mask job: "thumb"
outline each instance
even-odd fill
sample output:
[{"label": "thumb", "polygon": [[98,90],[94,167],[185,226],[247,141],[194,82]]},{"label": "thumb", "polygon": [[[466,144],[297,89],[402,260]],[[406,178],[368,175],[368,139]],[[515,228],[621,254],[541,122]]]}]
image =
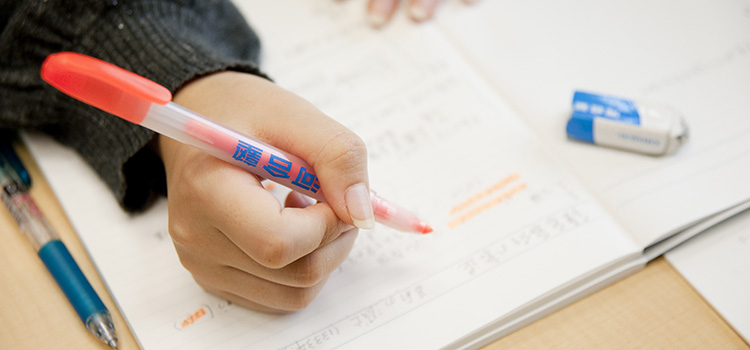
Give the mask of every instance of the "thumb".
[{"label": "thumb", "polygon": [[315,170],[327,201],[339,218],[346,222],[363,229],[374,229],[375,221],[370,196],[367,171],[367,153],[365,144],[358,136],[344,127],[331,127],[331,134],[321,136],[328,141],[317,153],[309,155],[308,160]]}]

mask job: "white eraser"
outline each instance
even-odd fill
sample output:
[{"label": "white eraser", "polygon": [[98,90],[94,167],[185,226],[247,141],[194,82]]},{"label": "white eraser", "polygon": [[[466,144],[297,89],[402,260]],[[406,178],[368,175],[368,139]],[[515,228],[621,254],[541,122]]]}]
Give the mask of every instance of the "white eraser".
[{"label": "white eraser", "polygon": [[566,132],[570,138],[598,145],[653,155],[673,154],[687,140],[688,130],[683,117],[672,109],[665,107],[659,107],[618,97],[576,91],[573,98],[571,119],[567,122]]}]

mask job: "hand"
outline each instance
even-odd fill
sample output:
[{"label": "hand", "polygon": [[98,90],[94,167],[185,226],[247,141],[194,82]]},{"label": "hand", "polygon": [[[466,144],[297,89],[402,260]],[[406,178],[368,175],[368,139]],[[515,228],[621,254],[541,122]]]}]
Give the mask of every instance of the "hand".
[{"label": "hand", "polygon": [[330,273],[343,262],[353,246],[358,230],[353,225],[369,229],[375,224],[369,198],[365,145],[356,135],[318,110],[306,101],[260,77],[236,72],[220,72],[198,79],[188,84],[175,95],[175,102],[228,126],[303,158],[315,168],[327,201],[315,204],[305,197],[292,192],[283,208],[274,196],[263,188],[258,177],[191,147],[165,137],[159,137],[159,149],[165,165],[168,188],[169,233],[183,265],[204,289],[238,304],[263,312],[289,312],[305,308],[321,289]]},{"label": "hand", "polygon": [[[392,17],[399,6],[400,0],[368,0],[367,10],[370,22],[374,27],[380,27],[386,24]],[[414,22],[420,22],[431,19],[438,4],[439,0],[408,0],[407,7],[408,15]],[[460,0],[467,5],[473,3],[477,0]]]}]

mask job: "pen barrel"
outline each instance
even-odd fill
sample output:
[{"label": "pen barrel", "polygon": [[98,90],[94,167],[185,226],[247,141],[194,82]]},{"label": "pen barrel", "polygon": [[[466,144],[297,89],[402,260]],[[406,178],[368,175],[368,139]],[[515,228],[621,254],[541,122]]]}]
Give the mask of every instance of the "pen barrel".
[{"label": "pen barrel", "polygon": [[41,211],[36,205],[33,199],[25,190],[19,182],[15,181],[8,181],[4,180],[2,184],[2,200],[17,223],[21,232],[26,236],[36,252],[49,241],[57,239],[57,235],[44,217]]},{"label": "pen barrel", "polygon": [[[259,141],[249,136],[228,128],[174,103],[170,102],[164,105],[152,104],[147,114],[139,124],[154,131],[178,141],[195,147],[200,150],[265,179],[271,180],[292,190],[320,201],[325,201],[318,178],[311,166],[301,158]],[[371,198],[376,221],[402,231],[423,233],[432,232],[431,228],[408,211],[385,200],[371,192]]]},{"label": "pen barrel", "polygon": [[382,224],[400,231],[420,233],[427,233],[432,231],[427,225],[411,212],[377,195],[374,191],[370,191],[371,200],[376,221]]},{"label": "pen barrel", "polygon": [[318,200],[324,200],[319,181],[312,167],[303,159],[257,140],[250,136],[228,128],[174,103],[170,102],[165,105],[152,104],[146,117],[141,121],[140,125],[183,143],[193,146],[215,157],[246,170],[262,178],[270,180],[287,187],[292,190]]},{"label": "pen barrel", "polygon": [[86,323],[89,316],[102,312],[108,312],[105,306],[88,281],[63,243],[59,240],[53,240],[42,246],[38,254],[57,283],[69,300],[84,324]]}]

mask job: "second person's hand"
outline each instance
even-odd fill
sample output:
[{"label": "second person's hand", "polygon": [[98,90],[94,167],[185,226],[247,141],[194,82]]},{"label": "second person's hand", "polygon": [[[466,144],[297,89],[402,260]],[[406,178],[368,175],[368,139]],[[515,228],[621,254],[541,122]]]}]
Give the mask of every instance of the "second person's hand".
[{"label": "second person's hand", "polygon": [[[371,25],[376,28],[381,27],[391,20],[402,0],[368,0],[367,8],[368,18]],[[431,19],[435,12],[438,4],[442,0],[405,0],[405,9],[410,19],[416,22],[420,22]],[[477,0],[460,0],[466,4],[472,4]]]}]

